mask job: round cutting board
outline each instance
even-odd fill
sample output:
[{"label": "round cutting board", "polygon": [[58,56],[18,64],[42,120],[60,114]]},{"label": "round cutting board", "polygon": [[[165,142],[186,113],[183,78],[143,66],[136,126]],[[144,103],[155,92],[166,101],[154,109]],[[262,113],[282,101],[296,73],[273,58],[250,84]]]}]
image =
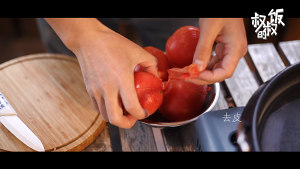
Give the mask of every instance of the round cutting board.
[{"label": "round cutting board", "polygon": [[[76,59],[69,56],[54,54],[34,54],[20,57],[4,63],[0,65],[0,91],[16,111],[19,117],[33,132],[42,142],[46,151],[80,151],[90,144],[101,132],[104,128],[106,123],[94,109],[87,93],[79,65]],[[12,134],[0,123],[0,150],[5,151],[35,151],[28,147],[19,140]]]}]

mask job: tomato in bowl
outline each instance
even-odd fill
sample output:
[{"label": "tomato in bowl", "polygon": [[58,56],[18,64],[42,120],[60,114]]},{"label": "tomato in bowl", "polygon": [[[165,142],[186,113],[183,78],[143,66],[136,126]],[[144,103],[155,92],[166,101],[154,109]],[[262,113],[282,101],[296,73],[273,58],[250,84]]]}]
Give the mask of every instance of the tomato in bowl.
[{"label": "tomato in bowl", "polygon": [[[173,120],[165,118],[161,112],[159,111],[163,110],[161,108],[158,110],[152,115],[147,118],[140,120],[143,123],[149,125],[153,127],[175,127],[184,125],[192,122],[197,120],[202,115],[212,110],[216,104],[218,100],[220,93],[220,85],[219,83],[215,83],[207,86],[211,88],[210,89],[207,93],[205,100],[201,108],[199,109],[195,109],[193,113],[193,115],[186,119],[182,120]],[[198,103],[193,103],[196,104]]]}]

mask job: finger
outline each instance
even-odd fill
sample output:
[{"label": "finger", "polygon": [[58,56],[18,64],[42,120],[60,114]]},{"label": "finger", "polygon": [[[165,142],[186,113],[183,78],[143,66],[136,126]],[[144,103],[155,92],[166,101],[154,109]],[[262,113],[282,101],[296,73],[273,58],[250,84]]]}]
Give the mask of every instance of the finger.
[{"label": "finger", "polygon": [[213,82],[220,82],[232,76],[237,65],[239,60],[239,57],[235,56],[232,56],[228,55],[230,56],[225,56],[223,60],[215,64],[213,69],[211,70],[207,70],[203,72],[201,72],[198,78],[199,78],[206,81]]},{"label": "finger", "polygon": [[90,98],[92,102],[92,104],[94,108],[97,112],[101,114],[99,110],[97,102],[94,97],[90,97]]},{"label": "finger", "polygon": [[123,111],[121,107],[118,102],[118,98],[117,95],[112,96],[111,94],[109,97],[105,97],[105,105],[107,109],[107,113],[109,122],[112,124],[121,128],[130,128],[135,124],[136,120],[130,116],[125,116],[123,115]]},{"label": "finger", "polygon": [[98,96],[97,100],[97,104],[102,117],[105,121],[109,121],[108,118],[107,111],[105,105],[104,99],[101,95],[100,99]]},{"label": "finger", "polygon": [[215,49],[215,55],[211,57],[211,58],[206,68],[208,70],[212,70],[219,61],[223,59],[224,55],[224,44],[222,43],[217,43]]},{"label": "finger", "polygon": [[185,79],[186,82],[192,83],[198,85],[205,85],[212,84],[215,82],[210,82],[205,80],[194,78],[192,79]]},{"label": "finger", "polygon": [[120,94],[122,101],[124,107],[127,112],[137,119],[143,119],[147,117],[148,117],[148,112],[142,108],[137,95],[134,84],[134,76],[128,74],[126,82],[123,82],[121,86],[119,86],[120,90]]},{"label": "finger", "polygon": [[224,80],[226,76],[225,71],[223,68],[215,68],[212,70],[206,70],[200,73],[199,77],[198,78],[204,81],[206,81],[210,83],[220,82]]},{"label": "finger", "polygon": [[157,62],[157,58],[146,52],[147,53],[143,56],[146,56],[142,58],[144,58],[143,62],[142,60],[141,63],[138,64],[144,68],[144,71],[151,73],[158,77],[158,71]]},{"label": "finger", "polygon": [[156,76],[157,77],[159,77],[158,70],[157,66],[148,66],[150,67],[146,67],[145,71],[150,73]]},{"label": "finger", "polygon": [[201,33],[200,31],[201,36],[199,38],[198,45],[197,43],[196,49],[194,54],[193,63],[194,63],[199,66],[198,67],[200,72],[204,70],[206,68],[211,56],[212,52],[212,48],[214,43],[217,36],[218,31],[214,29],[208,29],[207,27],[203,27],[203,29],[200,29]]},{"label": "finger", "polygon": [[143,62],[139,64],[139,65],[143,67],[143,70],[152,74],[156,76],[156,77],[160,77],[158,75],[158,70],[157,65],[156,63]]},{"label": "finger", "polygon": [[208,70],[212,70],[214,67],[220,60],[218,57],[219,56],[213,56],[209,62],[206,68]]},{"label": "finger", "polygon": [[222,60],[224,56],[224,43],[217,43],[215,48],[216,56],[218,59]]},{"label": "finger", "polygon": [[[95,98],[94,96],[92,97],[90,97],[92,102],[92,104],[94,108],[102,117],[102,119],[106,121],[106,122],[108,121],[107,114],[103,98],[101,96],[100,101],[99,98]],[[98,99],[99,101],[97,101]]]}]

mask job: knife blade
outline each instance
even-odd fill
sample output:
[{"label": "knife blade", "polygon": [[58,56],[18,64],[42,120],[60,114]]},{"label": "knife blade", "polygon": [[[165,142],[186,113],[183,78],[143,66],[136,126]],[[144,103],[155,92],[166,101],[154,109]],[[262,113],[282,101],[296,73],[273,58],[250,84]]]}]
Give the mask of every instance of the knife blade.
[{"label": "knife blade", "polygon": [[15,136],[26,145],[33,149],[33,150],[40,151],[45,151],[44,147],[42,143],[38,138],[24,123],[17,115],[15,111],[3,95],[4,94],[0,93],[0,122]]},{"label": "knife blade", "polygon": [[122,151],[122,147],[120,135],[119,128],[109,123],[108,125],[111,141],[112,151],[115,152],[120,152]]}]

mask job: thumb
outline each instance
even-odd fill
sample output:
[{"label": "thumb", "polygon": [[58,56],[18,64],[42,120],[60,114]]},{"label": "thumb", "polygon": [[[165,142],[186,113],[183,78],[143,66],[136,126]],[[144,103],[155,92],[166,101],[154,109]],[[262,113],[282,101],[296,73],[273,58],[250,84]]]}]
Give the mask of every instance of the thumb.
[{"label": "thumb", "polygon": [[144,62],[138,63],[140,64],[138,65],[142,67],[144,71],[148,72],[156,76],[157,77],[159,77],[158,72],[157,61],[155,57],[154,56],[151,60]]},{"label": "thumb", "polygon": [[193,63],[197,65],[200,72],[204,71],[206,68],[209,62],[210,58],[212,54],[212,49],[214,42],[215,41],[211,39],[211,36],[209,40],[208,38],[201,36],[203,37],[200,37],[194,54]]},{"label": "thumb", "polygon": [[153,66],[145,67],[145,71],[150,73],[156,76],[157,77],[159,77],[158,73],[158,69],[156,65],[155,66],[151,65]]}]

